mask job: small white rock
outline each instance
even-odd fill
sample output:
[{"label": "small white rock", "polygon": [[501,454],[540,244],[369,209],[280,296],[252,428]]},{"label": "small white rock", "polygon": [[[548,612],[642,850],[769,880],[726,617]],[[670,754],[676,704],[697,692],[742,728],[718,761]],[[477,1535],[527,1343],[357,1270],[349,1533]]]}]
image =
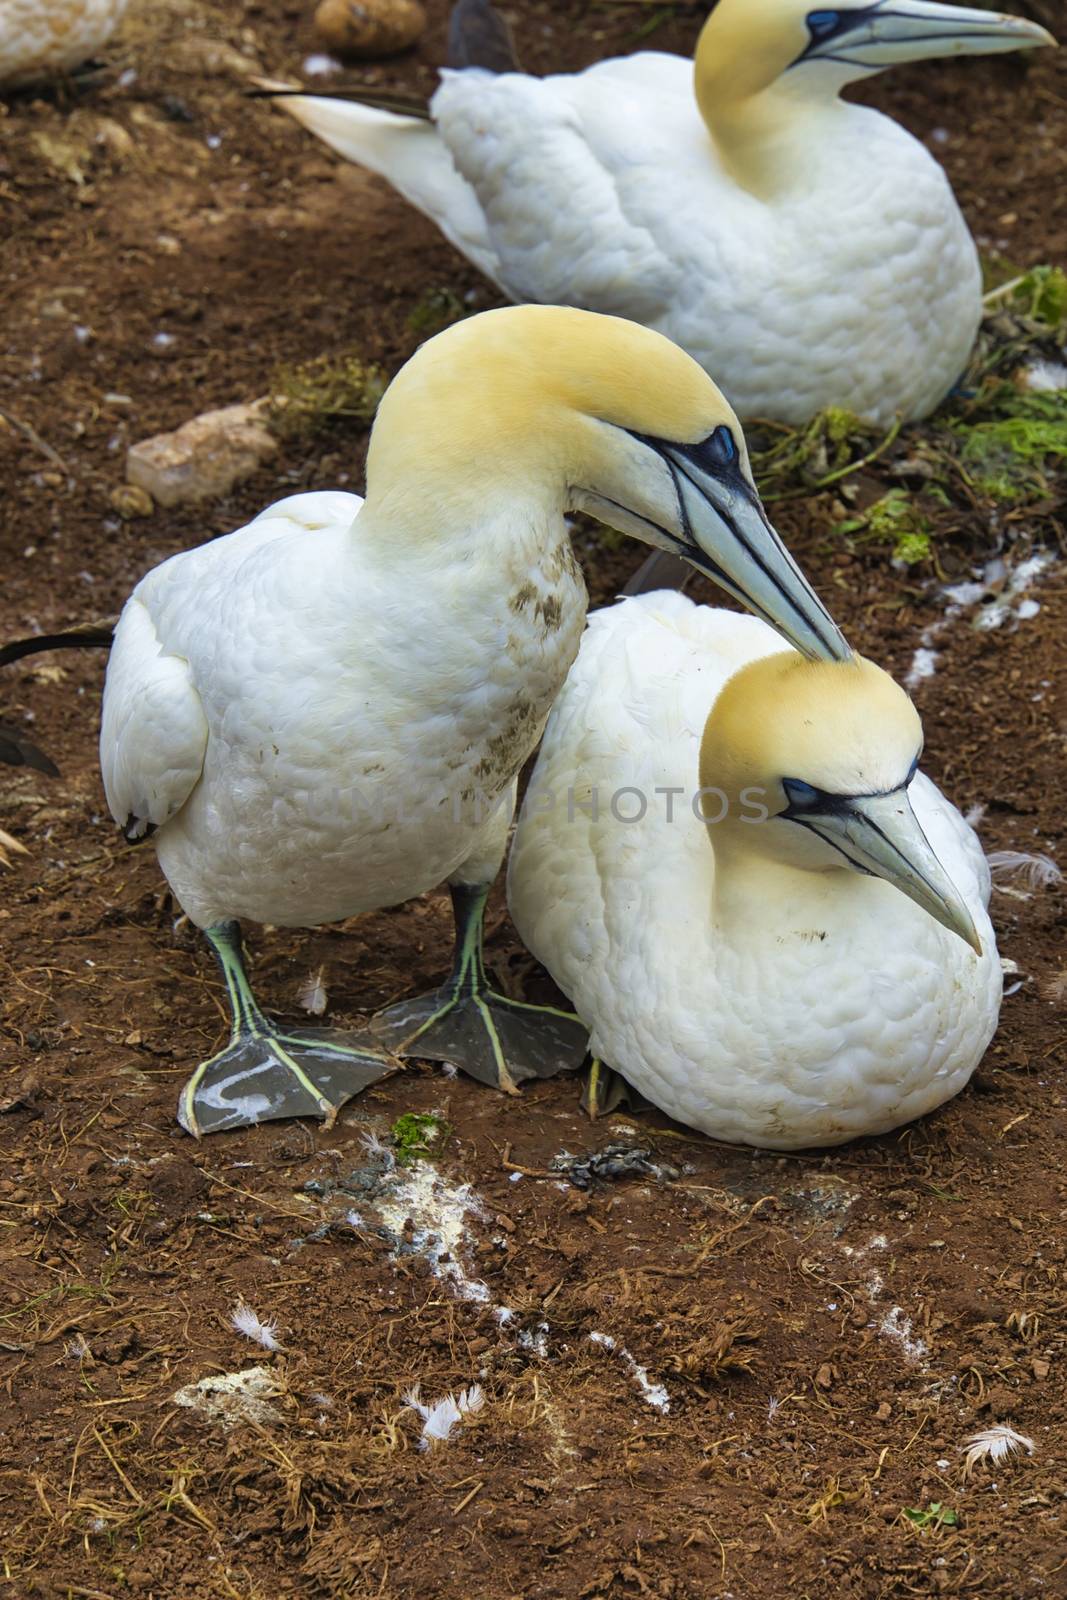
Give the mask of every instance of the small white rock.
[{"label": "small white rock", "polygon": [[276,454],[278,447],[264,420],[269,401],[264,399],[251,403],[231,406],[204,413],[173,432],[157,435],[131,446],[127,454],[126,475],[128,482],[146,490],[157,504],[167,507],[221,496],[256,471],[259,466]]}]

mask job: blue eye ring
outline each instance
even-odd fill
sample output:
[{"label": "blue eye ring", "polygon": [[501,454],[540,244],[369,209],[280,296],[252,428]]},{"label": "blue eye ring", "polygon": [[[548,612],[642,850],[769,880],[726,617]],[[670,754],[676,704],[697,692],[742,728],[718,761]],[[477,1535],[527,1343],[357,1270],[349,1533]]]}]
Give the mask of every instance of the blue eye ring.
[{"label": "blue eye ring", "polygon": [[708,456],[723,466],[731,465],[737,461],[739,453],[736,441],[729,426],[723,424],[716,427],[705,442],[704,449]]},{"label": "blue eye ring", "polygon": [[800,811],[813,809],[820,802],[820,792],[814,787],[800,780],[785,777],[782,781],[783,788],[791,809]]},{"label": "blue eye ring", "polygon": [[841,24],[841,13],[833,10],[816,10],[807,14],[806,21],[813,40],[820,40],[830,36]]}]

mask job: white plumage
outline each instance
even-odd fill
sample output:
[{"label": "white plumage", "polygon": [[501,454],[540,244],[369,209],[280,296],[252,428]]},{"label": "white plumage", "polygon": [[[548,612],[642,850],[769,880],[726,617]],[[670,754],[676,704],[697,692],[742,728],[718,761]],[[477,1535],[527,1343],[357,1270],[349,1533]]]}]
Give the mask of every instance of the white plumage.
[{"label": "white plumage", "polygon": [[[963,51],[1016,48],[1050,41],[1038,26],[919,0],[900,0],[888,12],[909,22],[868,21],[879,5],[809,13],[807,17],[862,18],[863,39],[850,57],[805,52],[807,8],[797,0],[720,0],[699,40],[696,65],[680,57],[651,52],[601,62],[580,73],[536,79],[516,72],[446,71],[431,104],[432,124],[355,103],[296,95],[280,104],[345,157],[382,174],[514,300],[567,303],[631,317],[668,334],[713,374],[739,414],[802,423],[827,404],[841,405],[877,422],[929,413],[962,372],[979,322],[981,283],[977,252],[942,168],[905,129],[879,112],[839,100],[841,85],[899,59]],[[890,33],[910,28],[904,43]]]},{"label": "white plumage", "polygon": [[[917,773],[908,791],[915,814],[981,938],[982,956],[888,882],[805,857],[802,831],[771,860],[758,841],[776,822],[726,834],[694,815],[702,735],[711,709],[727,681],[747,663],[782,652],[781,640],[757,619],[699,607],[679,595],[658,593],[623,602],[591,617],[579,655],[550,719],[510,857],[509,902],[519,934],[569,997],[591,1032],[591,1050],[667,1113],[720,1139],[779,1148],[825,1145],[891,1129],[937,1106],[965,1085],[995,1029],[1002,976],[988,915],[989,873],[976,835],[931,781]],[[884,788],[877,724],[862,750],[835,749],[832,770],[844,792]]]},{"label": "white plumage", "polygon": [[[479,556],[442,540],[429,584],[423,551],[373,539],[357,495],[326,491],[282,500],[237,533],[171,559],[142,579],[122,613],[109,666],[101,732],[101,766],[111,813],[136,836],[153,822],[160,864],[188,915],[202,928],[233,917],[290,926],[318,925],[409,898],[445,880],[488,839],[490,854],[498,857],[511,809],[506,797],[515,767],[535,742],[576,649],[584,617],[585,589],[573,562],[561,569],[548,593],[560,604],[563,625],[547,636],[532,614],[510,610],[510,596],[539,569],[542,527],[523,528],[520,506],[511,528],[494,527]],[[517,700],[524,708],[521,746],[494,770],[494,744],[513,719]],[[463,624],[442,633],[442,593],[447,594]],[[490,818],[485,807],[504,793],[506,803]],[[501,554],[512,531],[517,549]]]},{"label": "white plumage", "polygon": [[5,0],[0,7],[0,87],[15,87],[73,70],[92,56],[105,45],[124,15],[129,0]]}]

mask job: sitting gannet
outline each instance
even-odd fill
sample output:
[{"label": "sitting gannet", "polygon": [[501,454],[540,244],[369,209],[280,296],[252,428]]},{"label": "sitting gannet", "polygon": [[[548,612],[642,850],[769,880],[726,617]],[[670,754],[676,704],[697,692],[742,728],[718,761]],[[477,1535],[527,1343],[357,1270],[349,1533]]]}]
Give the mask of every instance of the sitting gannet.
[{"label": "sitting gannet", "polygon": [[719,1139],[782,1149],[827,1145],[893,1128],[940,1105],[967,1083],[995,1029],[1003,980],[986,906],[991,878],[977,838],[960,814],[917,768],[923,739],[918,714],[902,690],[870,661],[807,662],[756,619],[698,606],[676,593],[650,593],[595,613],[551,718],[518,825],[509,866],[509,904],[517,929],[590,1028],[592,1051],[664,1112]]},{"label": "sitting gannet", "polygon": [[421,1056],[454,1061],[474,1076],[501,1087],[581,1061],[587,1035],[572,1016],[512,1002],[488,988],[481,959],[482,908],[504,852],[518,771],[535,746],[578,648],[587,601],[563,517],[583,507],[618,529],[685,556],[811,655],[844,658],[849,649],[781,545],[754,491],[739,423],[702,369],[662,336],[623,321],[562,307],[494,310],[460,323],[425,344],[394,379],[379,408],[368,451],[366,500],[339,491],[298,495],[273,505],[244,529],[167,560],[138,583],[118,622],[104,692],[100,752],[107,802],[130,840],[153,833],[160,865],[185,913],[204,931],[224,971],[234,1020],[230,1045],[197,1069],[181,1096],[179,1119],[193,1133],[291,1115],[332,1115],[338,1104],[386,1071],[391,1058],[354,1036],[277,1029],[256,1006],[241,962],[238,918],[286,926],[318,925],[405,900],[448,880],[457,920],[456,969],[443,989],[385,1012],[379,1038]]},{"label": "sitting gannet", "polygon": [[738,413],[801,424],[832,403],[878,423],[924,416],[944,397],[967,363],[980,318],[981,281],[977,252],[943,169],[903,127],[874,110],[840,100],[840,89],[896,63],[931,57],[999,52],[1055,42],[1037,23],[929,0],[886,0],[813,9],[810,0],[719,0],[700,34],[694,62],[656,51],[603,61],[580,73],[536,79],[518,72],[444,71],[427,121],[375,105],[297,93],[280,101],[290,113],[347,159],[377,171],[438,224],[450,241],[514,300],[566,303],[623,315],[668,334],[713,374]]},{"label": "sitting gannet", "polygon": [[0,7],[0,88],[4,89],[33,83],[75,70],[106,44],[127,10],[128,0],[5,0]]}]

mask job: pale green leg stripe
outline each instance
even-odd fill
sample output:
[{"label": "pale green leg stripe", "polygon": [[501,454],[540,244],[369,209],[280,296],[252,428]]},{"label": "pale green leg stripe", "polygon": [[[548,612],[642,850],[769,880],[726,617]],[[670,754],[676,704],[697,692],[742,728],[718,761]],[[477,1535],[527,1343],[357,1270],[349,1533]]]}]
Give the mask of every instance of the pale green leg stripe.
[{"label": "pale green leg stripe", "polygon": [[[244,1037],[268,1038],[272,1050],[303,1088],[327,1114],[334,1108],[281,1043],[274,1029],[258,1007],[247,978],[242,955],[239,925],[235,922],[224,922],[203,930],[222,972],[231,1008],[231,1046]],[[197,1088],[216,1058],[212,1057],[200,1065],[189,1079],[182,1093],[182,1105],[191,1124],[196,1127],[194,1104]]]}]

